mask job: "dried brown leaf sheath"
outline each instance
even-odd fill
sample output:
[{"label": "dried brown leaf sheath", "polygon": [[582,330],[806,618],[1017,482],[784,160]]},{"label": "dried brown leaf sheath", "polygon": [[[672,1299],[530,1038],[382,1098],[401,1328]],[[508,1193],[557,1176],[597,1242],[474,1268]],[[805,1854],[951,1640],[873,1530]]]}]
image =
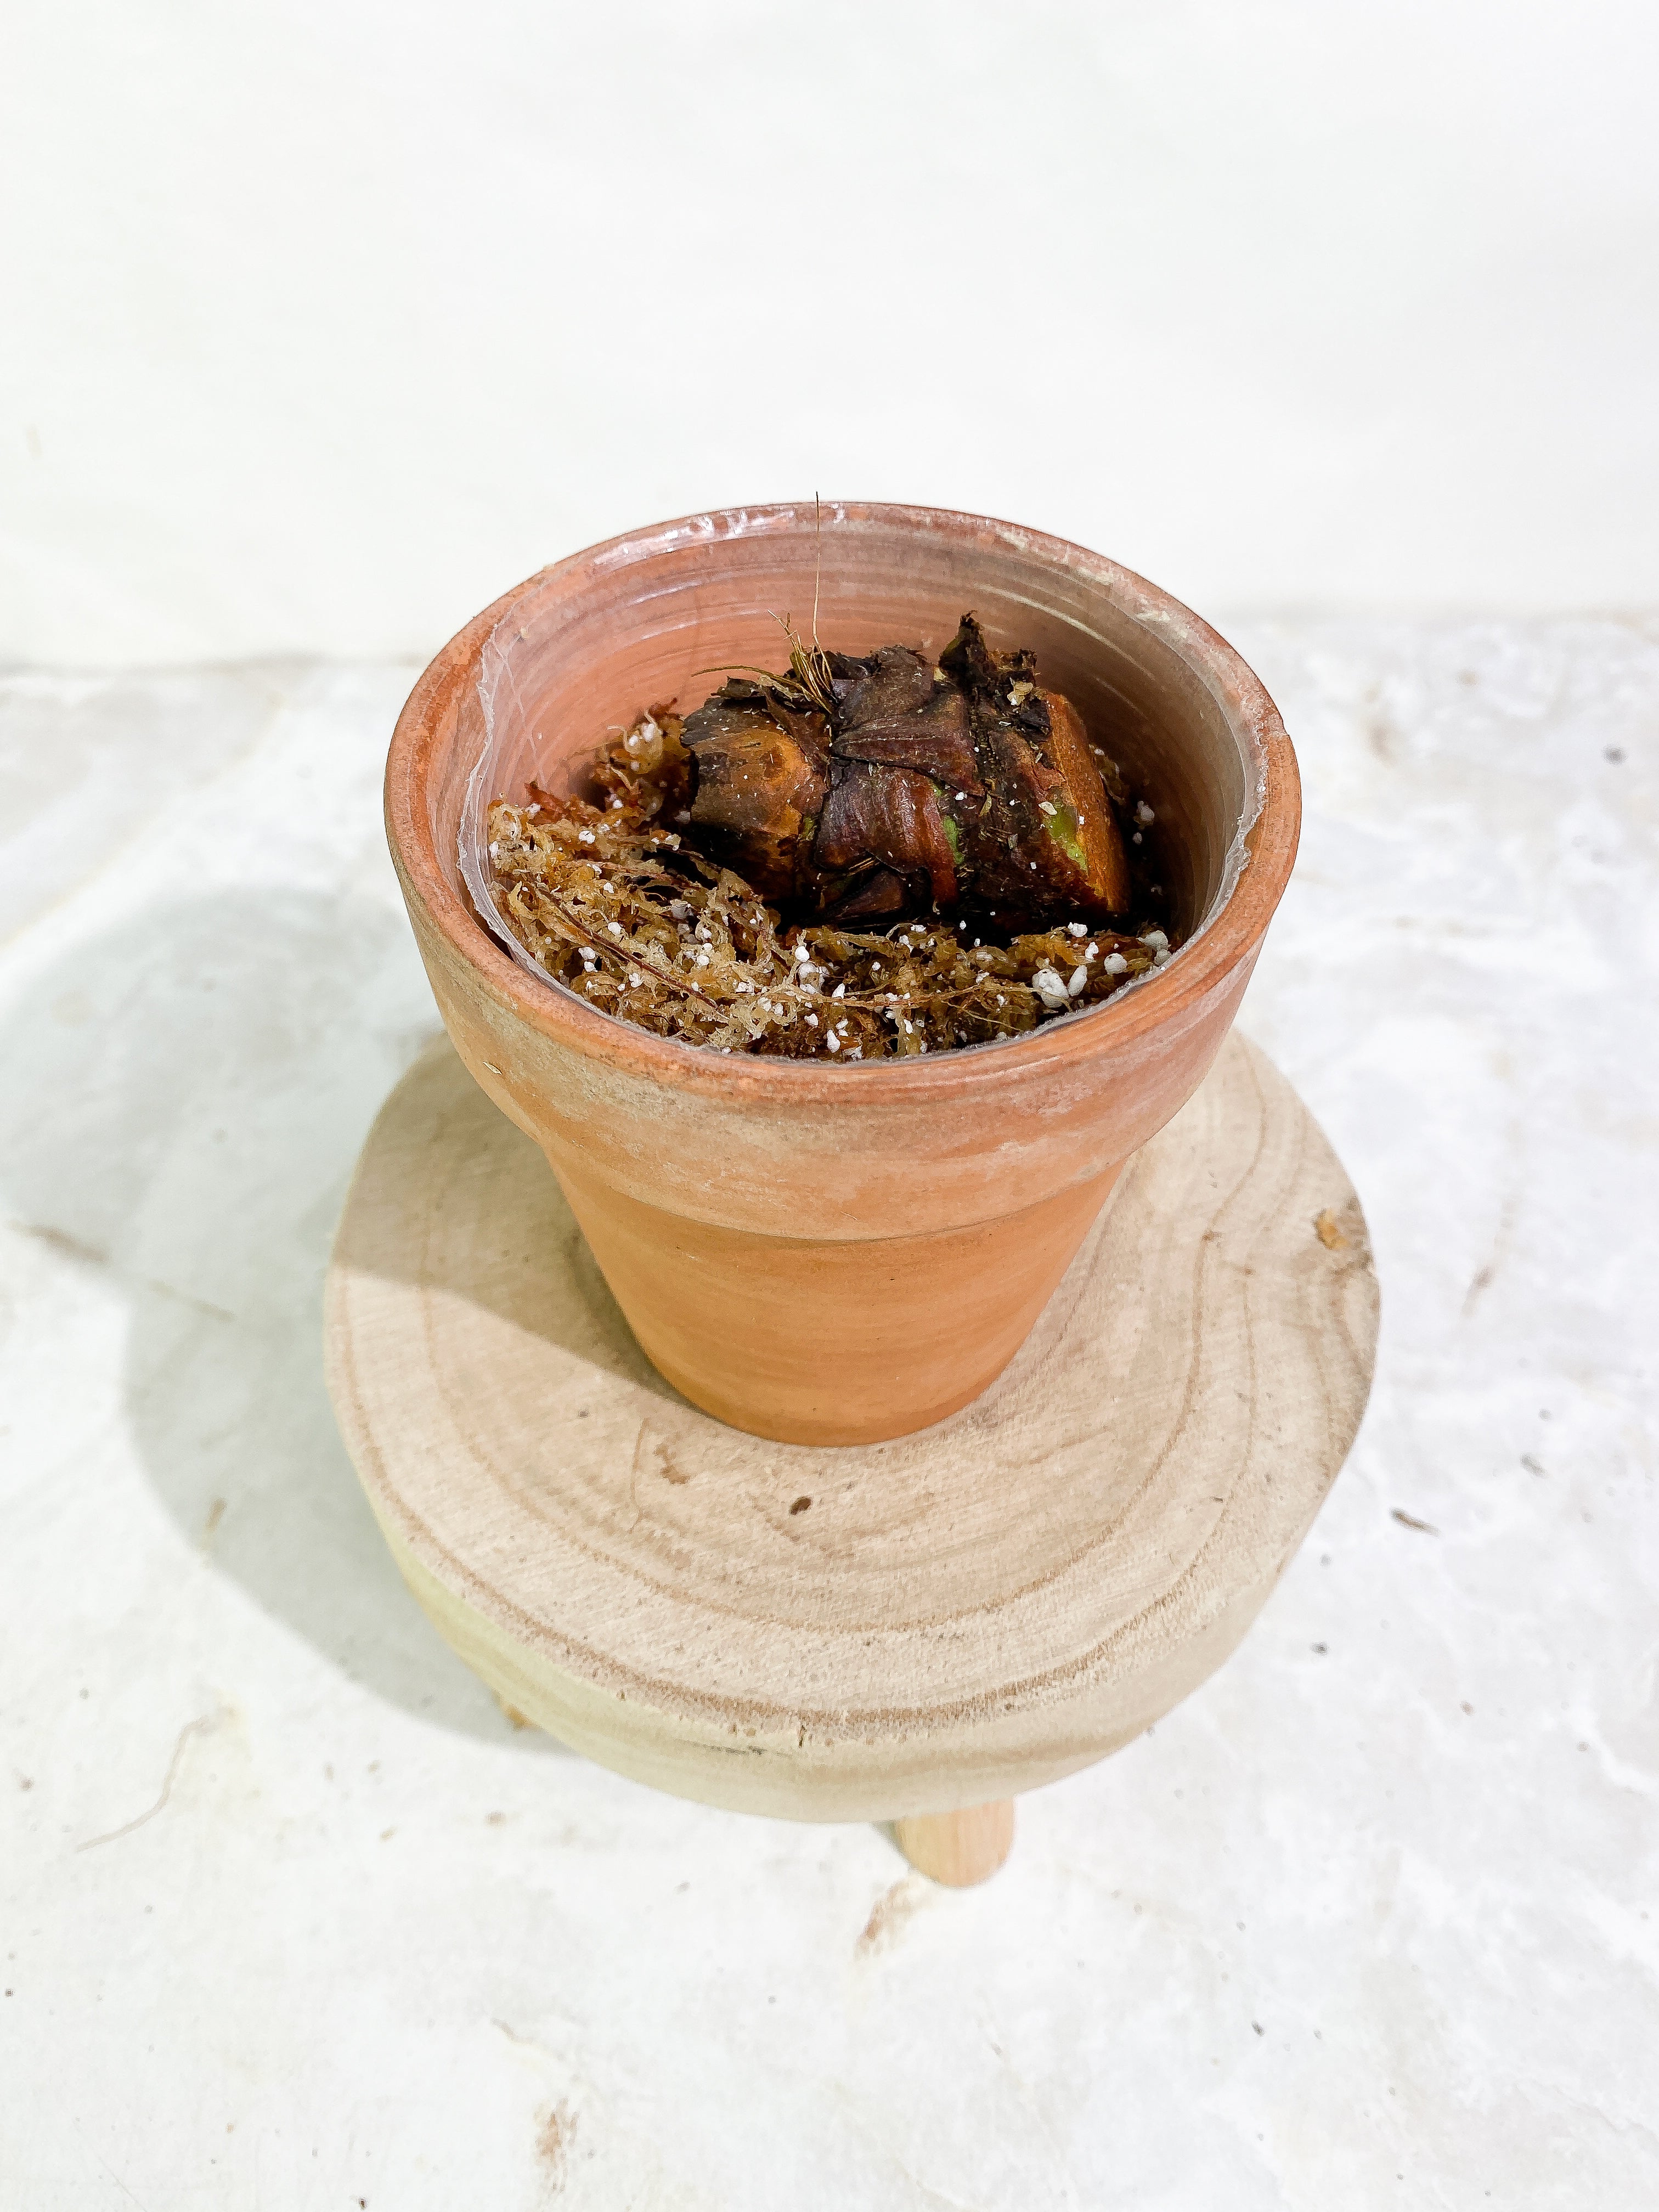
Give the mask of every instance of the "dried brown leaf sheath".
[{"label": "dried brown leaf sheath", "polygon": [[887,646],[866,657],[823,654],[834,711],[829,714],[797,676],[736,675],[684,725],[696,782],[690,817],[695,835],[768,896],[834,921],[927,914],[995,914],[1005,927],[1038,927],[1064,915],[1097,920],[1127,914],[1132,894],[1122,842],[1091,748],[1069,702],[1041,688],[1030,653],[993,653],[971,613],[935,665],[908,647]]}]

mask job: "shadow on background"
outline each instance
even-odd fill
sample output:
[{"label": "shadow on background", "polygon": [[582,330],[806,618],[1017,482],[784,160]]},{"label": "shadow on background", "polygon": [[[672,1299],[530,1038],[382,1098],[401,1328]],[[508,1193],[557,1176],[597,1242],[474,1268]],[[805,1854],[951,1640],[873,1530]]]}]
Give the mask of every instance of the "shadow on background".
[{"label": "shadow on background", "polygon": [[365,900],[264,890],[149,909],[91,957],[81,947],[12,1006],[0,1031],[0,1063],[9,1071],[0,1131],[5,1211],[17,1226],[118,1284],[131,1304],[125,1391],[133,1436],[156,1489],[191,1541],[349,1676],[425,1718],[490,1740],[560,1749],[539,1731],[514,1732],[488,1692],[432,1630],[397,1573],[339,1439],[321,1376],[321,1291],[330,1244],[352,1166],[373,1115],[437,1019],[403,919]]},{"label": "shadow on background", "polygon": [[[339,1224],[336,1256],[356,1273],[421,1285],[495,1313],[514,1330],[558,1346],[574,1360],[684,1409],[690,1404],[653,1367],[635,1336],[538,1146],[499,1112],[471,1077],[447,1039],[440,1035],[417,1060],[403,1085],[391,1141],[377,1146],[369,1203],[355,1205]],[[443,1200],[429,1204],[403,1203],[410,1163],[439,1170],[444,1180]]]}]

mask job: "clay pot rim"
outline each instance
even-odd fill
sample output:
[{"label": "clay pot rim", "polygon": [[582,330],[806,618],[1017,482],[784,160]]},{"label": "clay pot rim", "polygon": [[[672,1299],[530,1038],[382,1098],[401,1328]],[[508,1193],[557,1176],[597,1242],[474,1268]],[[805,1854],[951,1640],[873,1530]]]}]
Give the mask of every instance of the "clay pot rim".
[{"label": "clay pot rim", "polygon": [[1246,838],[1247,861],[1221,906],[1164,968],[1103,1005],[1018,1036],[907,1059],[847,1063],[713,1053],[648,1032],[533,979],[495,942],[445,875],[433,842],[426,789],[436,730],[457,690],[476,679],[484,644],[523,596],[556,581],[578,594],[593,571],[646,560],[654,550],[811,527],[813,510],[787,502],[696,514],[623,533],[535,572],[478,614],[441,650],[418,679],[396,723],[385,776],[387,839],[405,885],[500,1006],[556,1042],[625,1073],[683,1089],[793,1106],[872,1104],[1017,1079],[1092,1058],[1107,1048],[1128,1046],[1198,1005],[1259,944],[1291,872],[1300,831],[1300,781],[1293,748],[1273,701],[1250,667],[1212,627],[1159,586],[1102,555],[1025,526],[957,510],[839,500],[825,506],[830,524],[895,523],[920,535],[996,536],[1013,549],[1098,584],[1133,617],[1149,623],[1201,676],[1261,770],[1261,809]]}]

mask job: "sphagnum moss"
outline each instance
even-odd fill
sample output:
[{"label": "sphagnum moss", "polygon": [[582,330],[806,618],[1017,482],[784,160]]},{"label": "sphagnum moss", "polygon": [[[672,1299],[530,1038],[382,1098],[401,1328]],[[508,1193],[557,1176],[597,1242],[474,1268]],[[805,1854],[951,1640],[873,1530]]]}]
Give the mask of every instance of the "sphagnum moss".
[{"label": "sphagnum moss", "polygon": [[[876,785],[865,814],[880,817],[884,775],[919,781],[917,732],[889,714],[875,744],[866,725],[843,734],[814,697],[790,696],[788,677],[726,688],[688,725],[665,708],[646,714],[596,762],[593,799],[557,795],[532,784],[523,805],[497,799],[489,811],[489,857],[501,919],[544,972],[599,1008],[657,1034],[712,1050],[854,1062],[921,1055],[1016,1035],[1102,1001],[1172,956],[1168,927],[1094,909],[1018,927],[1033,907],[1063,896],[1067,879],[1029,864],[1004,819],[990,885],[1003,910],[924,911],[888,921],[878,908],[896,882],[902,902],[920,903],[932,886],[895,838],[846,866],[845,838],[823,867],[817,817],[790,803],[799,793],[744,789],[744,764],[773,733],[796,749],[826,790],[863,777]],[[1095,748],[1091,784],[1079,798],[1074,750],[1066,787],[1044,756],[1051,695],[1036,694],[1027,654],[990,659],[994,681],[1012,676],[1010,704],[986,707],[970,672],[958,686],[971,707],[979,760],[962,751],[943,787],[944,848],[961,865],[961,801],[971,826],[999,804],[1015,820],[1021,774],[1035,799],[1023,835],[1085,870],[1075,837],[1056,840],[1054,812],[1107,807],[1121,861],[1120,814],[1145,827],[1153,817]],[[825,655],[826,676],[855,702],[899,647],[860,662]],[[1112,862],[1118,899],[1131,878],[1127,866]],[[1012,756],[1014,775],[993,781],[994,763]],[[1045,706],[1041,732],[1025,704],[1035,694]],[[878,757],[842,760],[838,741]],[[915,720],[942,720],[935,698]],[[1024,708],[1024,733],[1002,725]],[[722,757],[734,726],[742,742]],[[726,864],[738,849],[750,870]]]}]

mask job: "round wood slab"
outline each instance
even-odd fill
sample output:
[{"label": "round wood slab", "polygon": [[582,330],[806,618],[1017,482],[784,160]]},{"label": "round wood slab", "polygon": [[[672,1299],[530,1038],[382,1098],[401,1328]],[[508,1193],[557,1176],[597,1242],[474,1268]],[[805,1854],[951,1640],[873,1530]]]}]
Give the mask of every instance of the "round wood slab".
[{"label": "round wood slab", "polygon": [[653,1785],[728,1808],[811,1820],[889,1820],[982,1804],[1038,1785],[1113,1752],[1194,1689],[1235,1646],[1307,1529],[1353,1439],[1372,1375],[1378,1298],[1361,1211],[1339,1161],[1292,1091],[1261,1053],[1235,1036],[1190,1104],[1133,1161],[1020,1355],[979,1401],[933,1429],[878,1446],[811,1449],[735,1432],[683,1401],[647,1362],[616,1308],[540,1152],[487,1102],[442,1041],[399,1084],[371,1133],[346,1205],[328,1281],[329,1387],[354,1462],[406,1578],[441,1632],[507,1702],[586,1755]]}]

